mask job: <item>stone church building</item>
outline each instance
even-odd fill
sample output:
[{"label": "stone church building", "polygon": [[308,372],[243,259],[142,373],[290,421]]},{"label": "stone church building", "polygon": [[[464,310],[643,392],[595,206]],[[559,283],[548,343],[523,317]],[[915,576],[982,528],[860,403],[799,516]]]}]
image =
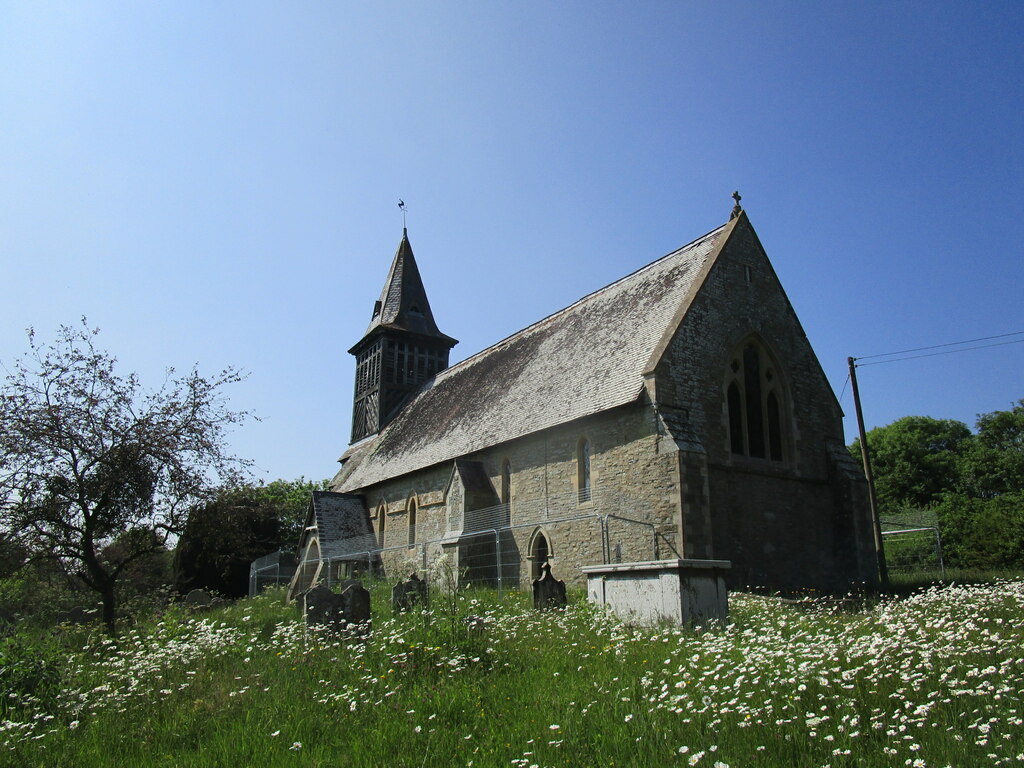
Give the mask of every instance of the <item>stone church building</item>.
[{"label": "stone church building", "polygon": [[[855,581],[874,581],[874,554],[864,477],[846,451],[840,406],[745,212],[737,204],[730,221],[690,243],[451,367],[448,353],[457,342],[436,326],[407,234],[403,235],[367,330],[350,351],[357,359],[351,442],[327,496],[316,504],[347,510],[356,545],[333,547],[335,561],[375,560],[390,575],[404,575],[448,553],[461,579],[525,586],[547,561],[557,577],[580,584],[582,566],[609,562],[678,558],[730,560],[729,586],[841,588]],[[301,554],[311,568],[320,568],[321,532],[312,506]]]}]

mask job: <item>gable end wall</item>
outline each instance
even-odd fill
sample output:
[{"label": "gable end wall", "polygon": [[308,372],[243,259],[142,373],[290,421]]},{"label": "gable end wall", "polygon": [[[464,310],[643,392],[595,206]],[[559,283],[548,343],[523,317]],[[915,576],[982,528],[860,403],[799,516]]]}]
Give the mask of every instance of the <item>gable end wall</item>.
[{"label": "gable end wall", "polygon": [[[684,502],[684,524],[697,548],[686,555],[732,560],[731,587],[768,586],[777,589],[804,587],[840,587],[863,576],[860,566],[863,509],[856,488],[839,488],[829,448],[843,445],[842,415],[834,395],[771,266],[750,226],[741,220],[718,257],[654,372],[654,390],[659,406],[687,416],[690,434],[699,436],[703,451],[681,453],[684,475],[707,481],[706,511]],[[731,454],[725,392],[727,370],[735,351],[751,335],[761,340],[776,358],[785,394],[782,463]],[[690,522],[710,519],[710,532]],[[688,488],[683,489],[684,499],[698,496]]]}]

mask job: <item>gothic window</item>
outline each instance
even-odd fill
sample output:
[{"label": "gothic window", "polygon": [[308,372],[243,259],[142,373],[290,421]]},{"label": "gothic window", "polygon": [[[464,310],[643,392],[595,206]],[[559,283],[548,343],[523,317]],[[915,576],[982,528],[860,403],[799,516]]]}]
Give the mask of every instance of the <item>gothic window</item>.
[{"label": "gothic window", "polygon": [[415,546],[416,542],[417,508],[416,502],[414,498],[410,498],[408,505],[408,546],[411,547]]},{"label": "gothic window", "polygon": [[379,548],[385,548],[385,535],[386,513],[386,506],[382,503],[378,509],[378,526]]},{"label": "gothic window", "polygon": [[746,402],[747,450],[748,455],[759,458],[765,458],[764,421],[764,406],[761,389],[760,351],[752,344],[748,344],[743,351],[742,365],[744,376],[743,382]]},{"label": "gothic window", "polygon": [[769,393],[766,401],[768,445],[769,449],[769,457],[774,461],[782,461],[781,421],[779,401],[776,393],[773,391]]},{"label": "gothic window", "polygon": [[744,453],[744,434],[742,402],[739,387],[736,381],[731,381],[728,387],[727,394],[727,404],[729,416],[729,424],[730,444],[732,453],[740,454]]},{"label": "gothic window", "polygon": [[780,462],[784,460],[785,398],[776,364],[763,345],[755,341],[748,341],[731,358],[725,387],[729,445],[731,454]]},{"label": "gothic window", "polygon": [[591,469],[591,446],[589,440],[584,438],[579,441],[577,448],[577,470],[578,476],[577,480],[578,496],[579,503],[591,502],[592,494]]}]

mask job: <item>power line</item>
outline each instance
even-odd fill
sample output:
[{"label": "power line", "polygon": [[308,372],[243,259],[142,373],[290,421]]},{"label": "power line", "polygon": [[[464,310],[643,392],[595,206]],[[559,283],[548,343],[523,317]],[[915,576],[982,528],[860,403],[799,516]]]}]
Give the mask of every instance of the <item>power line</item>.
[{"label": "power line", "polygon": [[[989,344],[918,355],[912,355],[886,360],[877,360],[873,362],[858,364],[858,367],[890,363],[935,356],[939,356],[975,350],[1021,343],[1024,343],[1024,338],[1011,341],[999,342],[993,344]],[[934,347],[927,347],[921,349],[931,349],[952,345],[937,345]],[[989,338],[1003,338],[1002,337],[1016,334],[1008,334],[1001,336]],[[876,355],[870,357],[878,357],[884,355]],[[855,358],[855,360],[866,359],[864,358]],[[888,353],[891,354],[901,354],[899,353]]]},{"label": "power line", "polygon": [[[955,346],[961,346],[967,344],[972,344],[982,341],[987,341],[1015,336],[1024,335],[1024,331],[1014,332],[978,338],[962,341],[928,346],[886,353],[883,353],[853,358],[857,360],[871,359],[881,357],[886,357]],[[985,348],[983,347],[972,347],[971,349]],[[985,345],[988,346],[1000,346],[998,345]]]}]

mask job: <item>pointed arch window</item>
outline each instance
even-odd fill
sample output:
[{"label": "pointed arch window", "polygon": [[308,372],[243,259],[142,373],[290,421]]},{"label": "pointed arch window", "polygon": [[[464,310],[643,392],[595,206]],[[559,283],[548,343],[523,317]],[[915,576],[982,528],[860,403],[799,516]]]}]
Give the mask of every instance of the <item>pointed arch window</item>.
[{"label": "pointed arch window", "polygon": [[725,396],[728,419],[728,436],[730,451],[733,455],[764,459],[776,462],[784,462],[785,446],[785,398],[777,364],[762,343],[752,340],[743,344],[731,358],[726,378]]},{"label": "pointed arch window", "polygon": [[410,498],[408,505],[408,546],[411,547],[415,546],[416,542],[417,511],[417,507],[415,498]]},{"label": "pointed arch window", "polygon": [[780,408],[777,394],[773,391],[770,391],[766,400],[766,409],[769,458],[774,461],[782,461],[782,454],[781,423]]},{"label": "pointed arch window", "polygon": [[591,501],[592,497],[591,452],[591,446],[590,441],[586,438],[582,438],[579,442],[577,448],[577,476],[578,499],[580,504]]},{"label": "pointed arch window", "polygon": [[728,384],[727,397],[727,404],[729,416],[729,426],[730,444],[732,453],[744,453],[744,424],[742,402],[739,386],[735,380]]},{"label": "pointed arch window", "polygon": [[386,513],[386,507],[384,503],[381,503],[378,509],[378,545],[382,550],[385,546],[385,535]]}]

